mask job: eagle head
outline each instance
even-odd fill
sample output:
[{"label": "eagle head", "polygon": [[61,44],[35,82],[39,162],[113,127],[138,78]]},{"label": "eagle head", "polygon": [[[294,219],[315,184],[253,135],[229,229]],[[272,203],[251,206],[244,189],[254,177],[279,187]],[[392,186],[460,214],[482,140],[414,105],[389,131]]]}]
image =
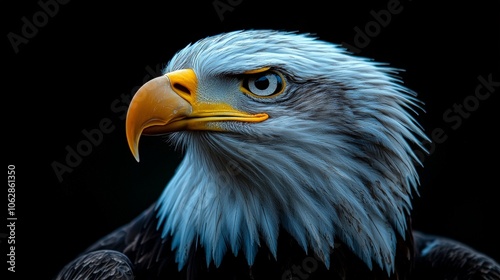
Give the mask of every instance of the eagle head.
[{"label": "eagle head", "polygon": [[328,266],[337,241],[341,242],[370,267],[376,265],[389,272],[394,270],[396,240],[407,233],[412,196],[418,185],[416,166],[419,162],[414,151],[426,137],[412,115],[420,106],[415,94],[403,86],[397,75],[398,71],[383,64],[352,55],[338,45],[321,40],[309,34],[271,30],[242,30],[211,36],[191,44],[175,54],[164,70],[164,74],[148,82],[139,89],[131,102],[126,121],[126,135],[133,154],[139,160],[138,145],[141,135],[167,135],[169,141],[184,152],[183,160],[157,202],[158,227],[164,237],[171,236],[179,269],[185,265],[190,247],[195,246],[205,249],[207,263],[220,264],[225,254],[243,253],[251,266],[260,247],[265,245],[276,258],[279,229],[286,230],[306,252],[311,251]]}]

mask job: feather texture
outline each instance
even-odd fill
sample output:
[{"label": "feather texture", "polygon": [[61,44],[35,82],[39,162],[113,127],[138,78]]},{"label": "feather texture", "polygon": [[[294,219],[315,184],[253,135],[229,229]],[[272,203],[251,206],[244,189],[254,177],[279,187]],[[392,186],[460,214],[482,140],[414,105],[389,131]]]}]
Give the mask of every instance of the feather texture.
[{"label": "feather texture", "polygon": [[[191,67],[196,72],[204,98],[214,101],[230,98],[220,94],[228,89],[234,76],[260,67],[272,67],[284,73],[288,89],[272,103],[238,99],[231,104],[244,111],[269,113],[270,117],[267,121],[251,125],[234,122],[217,123],[229,133],[218,133],[185,131],[175,133],[169,139],[185,149],[185,158],[159,200],[158,213],[164,236],[172,233],[180,269],[184,266],[190,247],[196,243],[205,249],[207,261],[219,265],[228,248],[234,254],[242,250],[251,266],[262,239],[275,256],[279,225],[283,226],[301,245],[305,251],[312,249],[328,265],[331,252],[337,238],[344,242],[371,268],[372,262],[391,273],[394,269],[396,234],[404,236],[407,228],[406,215],[411,211],[411,200],[418,183],[415,164],[419,162],[413,151],[426,137],[407,108],[418,109],[418,101],[412,92],[401,85],[396,76],[397,70],[365,59],[351,56],[338,46],[308,36],[291,33],[260,30],[228,33],[204,39],[189,46],[177,53],[166,67],[165,72]],[[237,170],[228,170],[228,163],[236,163]]]},{"label": "feather texture", "polygon": [[[88,276],[94,270],[87,263],[112,263],[117,260],[126,273],[130,263],[138,279],[267,279],[411,279],[453,279],[460,277],[498,279],[500,267],[495,261],[458,242],[411,231],[412,196],[418,195],[418,176],[416,168],[420,163],[415,151],[425,150],[421,142],[428,139],[414,117],[422,109],[415,93],[405,87],[398,78],[398,69],[350,54],[337,45],[319,40],[310,35],[268,30],[247,30],[225,33],[203,39],[179,51],[166,66],[165,72],[192,68],[197,78],[196,100],[207,104],[222,102],[238,110],[251,114],[264,112],[270,116],[267,120],[255,123],[229,121],[209,123],[218,131],[181,131],[169,134],[167,140],[184,153],[184,159],[156,203],[133,221],[98,241],[61,272],[59,280],[71,273]],[[241,80],[247,72],[266,68],[280,73],[286,86],[282,93],[272,98],[255,98],[240,91]]]}]

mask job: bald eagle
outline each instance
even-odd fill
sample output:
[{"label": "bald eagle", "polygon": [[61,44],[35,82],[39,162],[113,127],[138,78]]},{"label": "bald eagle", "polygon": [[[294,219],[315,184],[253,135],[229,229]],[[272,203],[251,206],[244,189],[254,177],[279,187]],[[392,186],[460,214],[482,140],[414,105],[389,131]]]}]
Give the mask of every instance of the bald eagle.
[{"label": "bald eagle", "polygon": [[167,140],[185,155],[157,202],[132,221],[99,240],[62,269],[56,279],[349,279],[500,279],[500,267],[493,259],[459,242],[414,231],[411,224],[412,198],[418,194],[418,176],[416,168],[420,163],[415,151],[424,149],[421,144],[427,137],[414,117],[422,105],[413,91],[403,86],[396,69],[368,59],[354,56],[339,46],[308,34],[271,30],[240,30],[207,37],[189,45],[175,54],[164,70],[164,74],[144,84],[132,99],[126,119],[126,137],[134,157],[139,160],[139,142],[141,135],[167,135]]}]

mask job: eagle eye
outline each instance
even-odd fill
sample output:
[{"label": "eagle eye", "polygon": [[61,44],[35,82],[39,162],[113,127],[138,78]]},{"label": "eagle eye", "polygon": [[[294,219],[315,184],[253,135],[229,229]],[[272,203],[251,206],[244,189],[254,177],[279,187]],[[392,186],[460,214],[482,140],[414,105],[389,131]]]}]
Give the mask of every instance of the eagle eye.
[{"label": "eagle eye", "polygon": [[249,74],[244,76],[242,81],[241,88],[242,91],[255,97],[271,97],[277,94],[282,93],[285,87],[283,76],[281,74],[274,71],[259,72],[261,73]]}]

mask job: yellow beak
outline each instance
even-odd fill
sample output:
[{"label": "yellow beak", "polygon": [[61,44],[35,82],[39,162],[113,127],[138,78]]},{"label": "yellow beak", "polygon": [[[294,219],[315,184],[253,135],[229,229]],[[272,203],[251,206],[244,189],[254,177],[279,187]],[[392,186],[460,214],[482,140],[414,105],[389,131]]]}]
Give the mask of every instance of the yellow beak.
[{"label": "yellow beak", "polygon": [[256,114],[251,114],[240,111],[225,103],[215,103],[201,102],[197,100],[198,92],[198,81],[195,72],[191,69],[184,69],[171,72],[165,75],[153,79],[142,86],[136,93],[131,102],[127,113],[126,124],[126,135],[129,147],[136,160],[139,161],[139,154],[138,149],[139,141],[141,134],[152,135],[158,135],[181,130],[202,130],[223,131],[216,122],[227,121],[260,122],[267,119],[268,115],[264,113]]}]

